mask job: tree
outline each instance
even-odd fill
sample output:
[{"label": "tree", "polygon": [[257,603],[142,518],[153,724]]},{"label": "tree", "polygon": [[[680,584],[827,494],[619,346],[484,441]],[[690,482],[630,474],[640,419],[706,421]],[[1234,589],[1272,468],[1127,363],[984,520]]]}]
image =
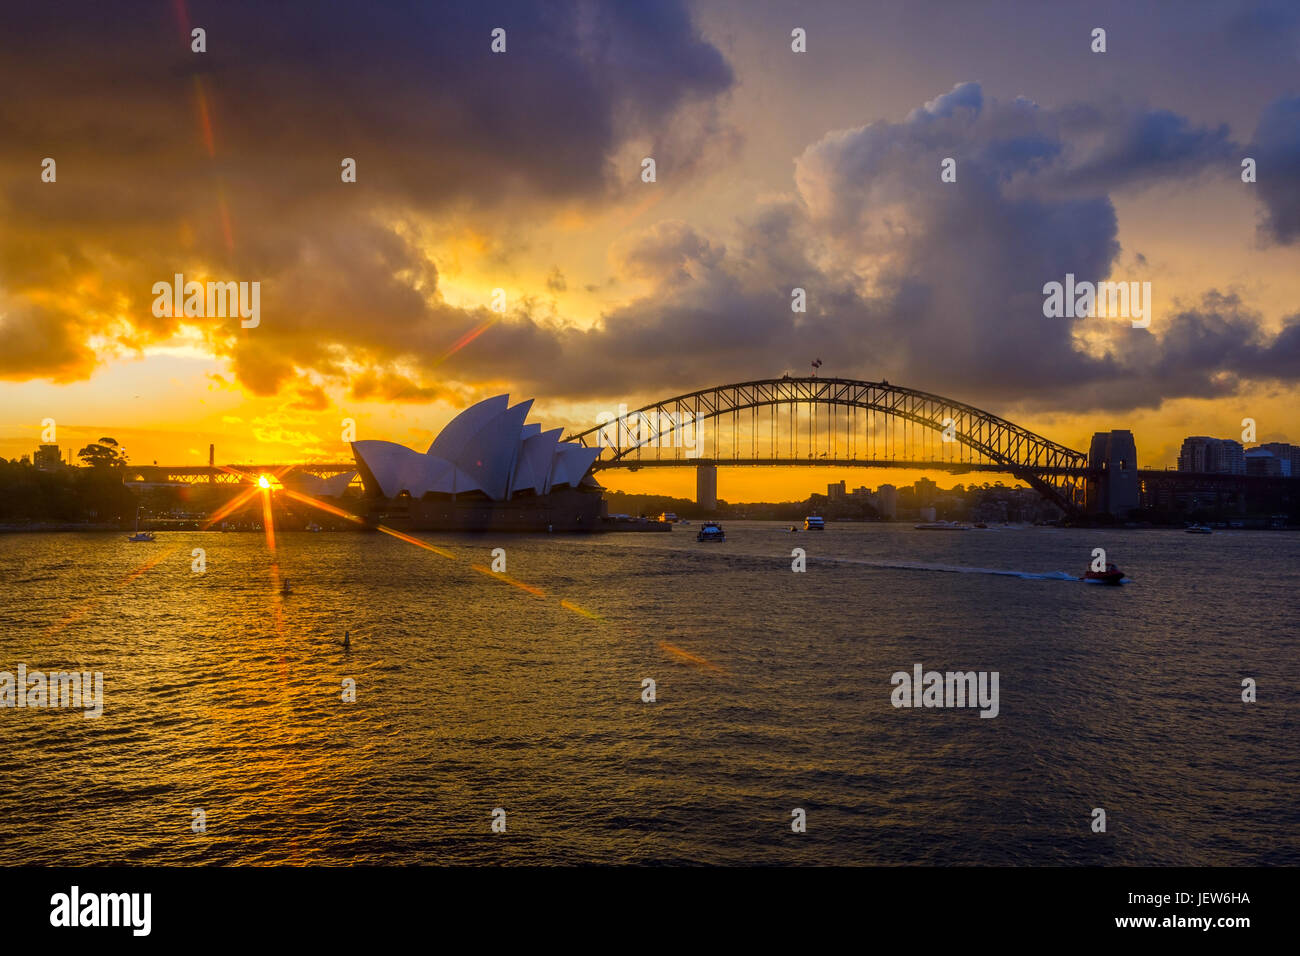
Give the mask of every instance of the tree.
[{"label": "tree", "polygon": [[77,455],[87,466],[98,469],[103,468],[125,467],[129,463],[125,450],[121,448],[116,440],[110,437],[104,437],[80,450]]}]

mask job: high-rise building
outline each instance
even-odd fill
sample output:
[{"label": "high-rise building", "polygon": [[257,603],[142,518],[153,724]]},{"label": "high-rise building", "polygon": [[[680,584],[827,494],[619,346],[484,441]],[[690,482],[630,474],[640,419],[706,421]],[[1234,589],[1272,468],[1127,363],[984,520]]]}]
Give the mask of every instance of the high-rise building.
[{"label": "high-rise building", "polygon": [[33,456],[33,464],[38,470],[47,471],[53,471],[59,469],[62,465],[60,450],[58,444],[41,444]]},{"label": "high-rise building", "polygon": [[1218,455],[1215,461],[1216,471],[1220,473],[1241,475],[1246,473],[1244,454],[1244,449],[1241,443],[1230,439],[1223,439],[1217,447]]},{"label": "high-rise building", "polygon": [[1246,470],[1243,446],[1239,442],[1229,439],[1218,439],[1206,436],[1195,436],[1184,439],[1178,459],[1178,471],[1185,472],[1215,474],[1245,474]]},{"label": "high-rise building", "polygon": [[[1244,457],[1247,475],[1271,477],[1283,477],[1283,460],[1274,455],[1273,451],[1260,447],[1256,447],[1245,452]],[[1290,464],[1289,460],[1285,462],[1288,472]]]},{"label": "high-rise building", "polygon": [[1257,446],[1272,453],[1280,462],[1282,476],[1300,478],[1300,446],[1281,442],[1270,442]]},{"label": "high-rise building", "polygon": [[1177,467],[1179,472],[1205,473],[1209,472],[1208,461],[1210,444],[1215,440],[1208,437],[1199,436],[1185,438],[1179,453]]},{"label": "high-rise building", "polygon": [[883,484],[876,491],[878,512],[886,518],[893,519],[897,517],[898,489],[891,484]]},{"label": "high-rise building", "polygon": [[846,496],[846,481],[842,480],[836,483],[830,483],[827,487],[827,496],[830,501],[842,501]]},{"label": "high-rise building", "polygon": [[915,482],[913,487],[916,495],[916,501],[919,506],[924,507],[933,503],[937,495],[938,490],[937,483],[927,478],[922,477]]}]

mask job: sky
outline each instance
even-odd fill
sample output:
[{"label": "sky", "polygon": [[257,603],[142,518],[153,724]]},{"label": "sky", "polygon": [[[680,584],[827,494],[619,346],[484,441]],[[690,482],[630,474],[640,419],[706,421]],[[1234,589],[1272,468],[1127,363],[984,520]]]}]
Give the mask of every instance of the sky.
[{"label": "sky", "polygon": [[[128,18],[99,3],[51,1],[0,12],[0,97],[0,456],[30,454],[51,417],[64,452],[111,434],[137,463],[204,464],[212,442],[220,462],[344,461],[350,457],[342,428],[422,449],[456,412],[494,393],[536,399],[532,420],[582,431],[607,413],[711,386],[821,368],[818,374],[899,383],[975,405],[1079,450],[1096,430],[1133,429],[1142,467],[1172,466],[1184,435],[1241,436],[1243,418],[1255,419],[1259,441],[1300,439],[1300,6],[1290,2],[1018,3],[505,2],[376,4],[140,2]],[[1045,317],[1043,285],[1066,278],[1152,283],[1149,328],[1118,317]],[[153,286],[178,274],[195,281],[259,282],[260,322],[246,329],[237,317],[155,315]],[[730,500],[799,498],[843,477],[852,486],[916,480],[918,472],[723,469],[718,494]],[[609,488],[693,495],[690,469],[603,473]],[[807,312],[791,311],[793,288],[806,289]],[[655,159],[655,182],[642,181],[643,158]],[[945,158],[955,160],[955,183],[939,176]],[[356,182],[343,182],[344,159],[355,159]],[[1255,182],[1242,182],[1243,159],[1254,159]],[[505,30],[505,53],[491,50],[495,28]]]}]

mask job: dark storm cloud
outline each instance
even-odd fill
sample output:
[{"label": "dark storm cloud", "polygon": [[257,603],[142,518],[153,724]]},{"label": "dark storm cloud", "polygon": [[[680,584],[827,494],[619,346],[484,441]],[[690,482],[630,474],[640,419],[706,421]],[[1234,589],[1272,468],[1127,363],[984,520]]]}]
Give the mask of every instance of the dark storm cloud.
[{"label": "dark storm cloud", "polygon": [[[1262,332],[1260,316],[1245,307],[1238,296],[1208,292],[1198,307],[1181,312],[1174,317],[1167,340],[1163,342],[1158,360],[1151,366],[1155,376],[1165,381],[1180,384],[1182,394],[1216,394],[1211,378],[1217,373],[1246,377],[1255,376],[1295,380],[1300,374],[1300,316],[1290,316],[1280,334],[1270,337]],[[1189,376],[1187,381],[1179,383],[1179,376]]]},{"label": "dark storm cloud", "polygon": [[1243,2],[1227,18],[1221,35],[1229,42],[1229,50],[1248,52],[1258,58],[1270,57],[1279,60],[1295,60],[1300,58],[1300,7],[1291,0],[1256,0],[1256,2]]},{"label": "dark storm cloud", "polygon": [[1250,188],[1256,189],[1264,209],[1259,231],[1264,237],[1281,244],[1291,244],[1300,239],[1300,96],[1279,97],[1265,109],[1260,119],[1249,154],[1257,162],[1257,183]]},{"label": "dark storm cloud", "polygon": [[84,371],[95,359],[93,352],[84,342],[84,337],[91,329],[77,313],[25,302],[0,294],[0,377],[23,380],[35,377],[44,377],[61,382],[83,377]]},{"label": "dark storm cloud", "polygon": [[1102,129],[1101,142],[1067,173],[1076,188],[1114,189],[1122,185],[1160,180],[1169,181],[1196,175],[1211,164],[1223,163],[1226,171],[1228,161],[1237,148],[1230,139],[1226,123],[1213,128],[1195,128],[1187,118],[1162,109],[1124,111],[1116,115],[1098,115],[1094,120]]},{"label": "dark storm cloud", "polygon": [[[598,195],[607,184],[606,162],[621,117],[649,126],[665,121],[685,99],[716,95],[731,84],[731,71],[717,50],[698,38],[681,4],[548,4],[524,1],[477,4],[192,3],[184,27],[172,12],[184,3],[143,5],[130,16],[105,16],[103,3],[25,4],[6,19],[6,33],[26,38],[0,60],[13,93],[2,107],[7,130],[21,138],[74,149],[95,133],[95,153],[137,161],[147,148],[192,167],[204,165],[192,148],[196,124],[192,75],[206,78],[221,172],[287,206],[337,182],[338,158],[356,155],[370,187],[406,200],[497,199],[514,185],[550,195]],[[206,28],[208,53],[191,53],[188,26]],[[490,30],[507,30],[507,53],[490,52]]]},{"label": "dark storm cloud", "polygon": [[[439,305],[436,266],[392,225],[404,215],[480,209],[485,216],[522,216],[557,200],[598,203],[628,186],[609,160],[631,134],[693,145],[670,130],[679,110],[710,101],[732,84],[731,70],[717,49],[700,39],[683,4],[498,2],[487,4],[155,3],[120,11],[99,2],[56,2],[7,6],[0,29],[11,41],[0,46],[0,218],[0,376],[82,378],[95,367],[86,335],[118,323],[113,315],[86,315],[83,294],[65,310],[48,307],[93,274],[105,284],[132,331],[122,344],[139,347],[174,333],[176,320],[151,316],[149,288],[175,271],[261,280],[283,321],[238,340],[214,327],[213,345],[232,356],[240,379],[258,393],[272,392],[302,367],[338,373],[345,350],[354,363],[441,352],[467,316]],[[58,161],[58,184],[39,182],[40,160],[47,155]],[[207,53],[190,52],[190,28],[206,29]],[[342,158],[357,161],[357,185],[340,183]],[[506,29],[507,53],[490,52],[491,30]]]}]

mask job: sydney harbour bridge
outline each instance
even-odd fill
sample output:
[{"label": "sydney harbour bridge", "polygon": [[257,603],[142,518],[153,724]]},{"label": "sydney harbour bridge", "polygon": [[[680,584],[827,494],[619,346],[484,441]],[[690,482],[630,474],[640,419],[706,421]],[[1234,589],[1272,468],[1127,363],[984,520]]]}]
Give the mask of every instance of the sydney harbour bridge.
[{"label": "sydney harbour bridge", "polygon": [[782,377],[702,389],[611,416],[611,420],[565,439],[605,449],[594,469],[687,466],[706,468],[728,465],[879,467],[964,473],[997,472],[1021,479],[1070,514],[1083,509],[1083,481],[1088,475],[1088,454],[1061,445],[984,410],[937,395],[891,384],[838,378]]}]

